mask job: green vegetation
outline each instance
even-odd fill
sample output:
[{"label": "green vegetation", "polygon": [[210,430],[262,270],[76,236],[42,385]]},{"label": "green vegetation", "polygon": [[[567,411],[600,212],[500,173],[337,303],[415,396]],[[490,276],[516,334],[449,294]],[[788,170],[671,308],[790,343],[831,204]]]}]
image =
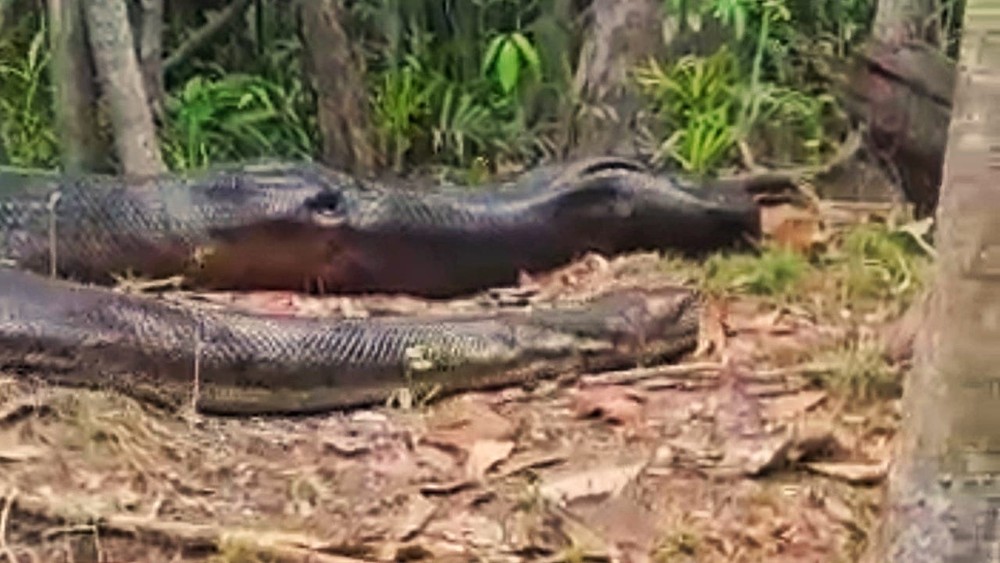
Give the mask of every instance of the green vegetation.
[{"label": "green vegetation", "polygon": [[826,251],[812,257],[775,245],[768,245],[755,255],[743,253],[713,255],[706,262],[701,275],[701,286],[711,294],[726,294],[741,293],[772,298],[782,302],[793,300],[805,290],[819,288],[836,297],[835,306],[864,308],[871,305],[891,301],[907,302],[914,297],[923,285],[924,274],[931,258],[908,230],[883,223],[865,223],[850,229],[829,243]]},{"label": "green vegetation", "polygon": [[902,379],[898,370],[889,365],[884,357],[882,348],[875,340],[859,338],[838,349],[831,350],[818,354],[815,360],[818,365],[830,366],[830,368],[814,376],[814,382],[845,397],[861,402],[898,398],[902,391]]},{"label": "green vegetation", "polygon": [[[561,0],[479,0],[449,4],[430,0],[362,0],[351,4],[348,29],[364,60],[375,145],[389,167],[400,172],[424,168],[444,170],[461,182],[476,183],[494,171],[562,154],[573,146],[580,117],[603,110],[586,106],[574,81],[581,45],[580,25],[572,3]],[[639,126],[647,132],[649,157],[664,167],[704,176],[754,159],[778,164],[815,162],[831,151],[844,125],[823,72],[831,56],[844,57],[860,39],[870,22],[874,0],[806,2],[802,0],[664,0],[665,29],[678,28],[678,40],[701,33],[686,54],[646,61],[628,70],[648,106]],[[248,25],[234,25],[188,59],[167,64],[165,109],[159,128],[165,161],[171,169],[181,170],[262,157],[300,159],[315,156],[319,147],[315,103],[302,71],[302,47],[293,12],[270,0],[258,0],[244,16]],[[51,168],[58,162],[51,101],[45,16],[36,11],[23,16],[0,37],[0,165]],[[200,12],[170,16],[164,38],[168,55],[209,18]]]},{"label": "green vegetation", "polygon": [[58,142],[54,128],[53,100],[48,78],[50,54],[46,38],[45,21],[38,17],[26,17],[5,37],[0,35],[0,164],[8,164],[28,168],[52,168],[58,163]]}]

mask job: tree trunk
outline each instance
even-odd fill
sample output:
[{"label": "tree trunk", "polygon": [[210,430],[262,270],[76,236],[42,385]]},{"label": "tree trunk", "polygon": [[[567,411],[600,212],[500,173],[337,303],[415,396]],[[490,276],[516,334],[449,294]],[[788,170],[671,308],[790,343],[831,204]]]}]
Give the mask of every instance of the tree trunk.
[{"label": "tree trunk", "polygon": [[993,346],[1000,338],[1000,195],[1000,165],[1000,119],[993,111],[994,100],[1000,98],[1000,0],[968,0],[951,124],[943,168],[943,180],[938,213],[938,259],[936,277],[925,321],[917,337],[915,365],[903,396],[904,425],[889,488],[887,517],[878,546],[872,553],[872,561],[993,561],[1000,548],[996,503],[1000,495],[1000,482],[995,477],[1000,466],[1000,411],[997,398],[1000,387],[1000,349]]},{"label": "tree trunk", "polygon": [[0,0],[0,35],[1,37],[9,20],[9,16],[13,11],[14,0]]},{"label": "tree trunk", "polygon": [[320,159],[325,165],[346,171],[361,174],[372,172],[376,165],[377,155],[372,142],[369,114],[361,60],[353,51],[350,40],[343,25],[345,13],[340,0],[316,0],[303,3],[301,15],[302,30],[305,46],[305,65],[317,98],[319,127],[322,138],[322,151]]},{"label": "tree trunk", "polygon": [[575,156],[626,152],[632,150],[627,141],[636,137],[631,129],[640,108],[639,96],[630,83],[629,70],[650,57],[658,57],[665,52],[662,29],[662,0],[594,0],[588,8],[588,30],[582,46],[574,84],[584,108],[575,147],[571,152]]},{"label": "tree trunk", "polygon": [[89,38],[96,70],[104,93],[107,99],[114,131],[115,144],[123,173],[130,176],[149,176],[163,172],[165,168],[159,148],[152,113],[150,109],[139,64],[125,0],[85,0],[85,8]]},{"label": "tree trunk", "polygon": [[933,25],[939,2],[935,0],[879,0],[873,24],[873,38],[880,42],[896,45],[914,39],[925,41],[935,45],[939,44],[941,38],[937,36],[937,26]]},{"label": "tree trunk", "polygon": [[141,13],[139,29],[138,54],[143,77],[143,82],[148,98],[148,102],[156,116],[162,117],[163,103],[165,93],[163,59],[164,0],[140,0],[139,4]]},{"label": "tree trunk", "polygon": [[74,0],[48,0],[50,42],[53,51],[51,78],[54,89],[54,101],[57,129],[60,135],[62,167],[66,173],[107,171],[106,148],[100,140],[96,110],[97,98],[93,79],[94,73],[86,36],[83,14],[80,4]]}]

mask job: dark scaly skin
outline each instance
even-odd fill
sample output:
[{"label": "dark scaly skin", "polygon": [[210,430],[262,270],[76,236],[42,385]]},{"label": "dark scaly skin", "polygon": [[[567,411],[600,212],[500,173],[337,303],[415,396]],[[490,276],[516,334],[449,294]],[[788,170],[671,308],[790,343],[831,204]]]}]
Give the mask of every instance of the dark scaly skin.
[{"label": "dark scaly skin", "polygon": [[[191,287],[246,290],[262,289],[348,293],[395,292],[443,298],[516,283],[520,272],[534,273],[558,267],[591,250],[611,254],[641,249],[670,249],[696,253],[732,246],[759,234],[759,212],[747,194],[735,189],[682,189],[670,179],[641,172],[637,164],[606,157],[543,170],[510,185],[481,188],[441,188],[429,191],[399,190],[356,182],[347,177],[309,166],[279,168],[275,171],[217,172],[183,182],[172,177],[142,185],[111,183],[52,183],[12,196],[0,197],[0,246],[18,267],[46,273],[53,225],[58,273],[84,281],[107,282],[110,272],[132,271],[152,278],[183,274]],[[54,192],[61,193],[53,213],[45,206]]]},{"label": "dark scaly skin", "polygon": [[[760,230],[756,208],[739,194],[711,189],[700,197],[617,159],[599,159],[535,173],[518,183],[481,190],[394,191],[314,167],[220,170],[189,179],[165,177],[138,184],[111,180],[43,181],[0,193],[0,244],[15,267],[60,275],[84,281],[109,282],[112,273],[129,269],[152,277],[182,273],[193,286],[246,289],[307,289],[342,292],[398,291],[433,296],[449,296],[516,281],[517,273],[555,267],[590,249],[612,254],[637,249],[682,248],[694,253],[732,244]],[[65,382],[110,384],[177,404],[199,380],[198,407],[222,413],[290,413],[356,406],[382,400],[407,383],[407,350],[420,345],[446,358],[445,367],[417,373],[417,382],[441,385],[443,392],[505,384],[563,371],[632,364],[645,354],[662,360],[694,347],[698,328],[697,297],[683,290],[662,294],[622,293],[582,307],[486,318],[325,321],[213,313],[56,281],[12,269],[0,271],[0,339],[5,367]]]},{"label": "dark scaly skin", "polygon": [[[197,380],[197,409],[215,414],[259,414],[306,413],[368,405],[384,401],[403,388],[428,391],[432,387],[443,394],[510,384],[565,372],[632,365],[640,358],[664,362],[692,349],[697,343],[699,310],[697,295],[684,289],[615,293],[588,304],[489,317],[419,318],[379,318],[360,320],[329,320],[267,317],[203,310],[95,287],[86,287],[10,269],[0,269],[0,370],[38,376],[55,383],[105,386],[175,407],[192,399]],[[422,369],[413,361],[421,357],[431,361]]]}]

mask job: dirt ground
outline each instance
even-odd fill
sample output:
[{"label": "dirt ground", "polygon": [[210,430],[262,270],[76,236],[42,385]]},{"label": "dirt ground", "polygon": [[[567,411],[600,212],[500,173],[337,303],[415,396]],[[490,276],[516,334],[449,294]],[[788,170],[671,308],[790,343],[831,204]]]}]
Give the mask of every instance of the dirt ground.
[{"label": "dirt ground", "polygon": [[[220,418],[163,412],[111,393],[53,388],[11,377],[0,379],[0,560],[15,561],[513,561],[855,561],[870,539],[879,516],[890,450],[899,419],[897,400],[862,400],[819,383],[825,375],[875,356],[858,353],[858,342],[868,342],[876,357],[883,328],[899,313],[892,308],[864,316],[830,308],[819,295],[788,305],[746,295],[707,303],[701,347],[681,364],[602,374],[575,374],[531,388],[467,394],[408,408],[393,407],[297,418]],[[240,296],[217,294],[205,298],[263,311],[352,316],[418,311],[433,307],[469,308],[514,306],[518,300],[584,297],[615,287],[693,282],[688,273],[653,255],[641,254],[608,261],[592,255],[544,279],[525,280],[522,289],[444,305],[403,298],[312,298],[274,293]],[[888,379],[898,383],[900,366],[884,365]],[[854,346],[852,357],[817,353]]]}]

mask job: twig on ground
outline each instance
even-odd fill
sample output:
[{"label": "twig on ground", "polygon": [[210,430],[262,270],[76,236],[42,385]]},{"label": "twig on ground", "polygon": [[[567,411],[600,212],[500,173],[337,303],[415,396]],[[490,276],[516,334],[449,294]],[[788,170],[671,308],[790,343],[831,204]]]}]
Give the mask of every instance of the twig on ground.
[{"label": "twig on ground", "polygon": [[125,275],[112,274],[115,284],[114,289],[126,293],[140,293],[148,291],[167,290],[176,290],[183,286],[185,279],[183,275],[176,275],[164,278],[156,279],[143,279]]},{"label": "twig on ground", "polygon": [[5,501],[0,517],[0,551],[7,559],[10,563],[15,563],[19,560],[14,552],[7,543],[7,533],[10,515],[14,500],[18,492],[16,488],[12,486],[5,496]]},{"label": "twig on ground", "polygon": [[751,171],[733,175],[720,177],[718,181],[722,183],[739,182],[750,180],[761,175],[765,175],[776,179],[783,178],[791,182],[822,176],[828,174],[853,158],[862,149],[862,136],[860,131],[856,129],[851,131],[838,149],[837,153],[826,162],[819,165],[798,167],[785,169],[764,167],[756,164]]},{"label": "twig on ground", "polygon": [[[90,519],[94,524],[97,533],[110,533],[134,537],[138,539],[146,538],[164,540],[180,547],[217,551],[234,544],[262,555],[266,554],[281,559],[300,561],[306,560],[318,563],[361,563],[358,559],[324,553],[329,544],[318,539],[299,534],[217,526],[212,524],[198,524],[176,521],[168,521],[126,514],[94,514]],[[79,521],[79,514],[58,504],[56,498],[50,499],[36,495],[19,494],[16,499],[9,492],[5,497],[5,513],[11,505],[16,510],[44,519],[68,522]],[[66,529],[77,529],[71,525]]]},{"label": "twig on ground", "polygon": [[[600,373],[582,377],[583,383],[604,385],[615,384],[628,384],[657,379],[674,379],[682,381],[703,381],[716,380],[725,366],[720,362],[695,362],[693,363],[638,368]],[[743,378],[752,382],[771,382],[793,376],[800,376],[830,371],[833,366],[817,363],[807,363],[786,367],[755,370]]]},{"label": "twig on ground", "polygon": [[238,17],[243,14],[251,2],[247,0],[235,0],[218,15],[196,31],[164,60],[163,65],[164,72],[168,72],[182,64],[195,53],[204,47],[218,34],[237,21]]},{"label": "twig on ground", "polygon": [[606,372],[583,377],[582,381],[589,384],[618,384],[633,383],[654,378],[676,378],[693,380],[700,379],[714,379],[724,366],[718,362],[701,362],[695,363],[636,368],[632,369]]}]

